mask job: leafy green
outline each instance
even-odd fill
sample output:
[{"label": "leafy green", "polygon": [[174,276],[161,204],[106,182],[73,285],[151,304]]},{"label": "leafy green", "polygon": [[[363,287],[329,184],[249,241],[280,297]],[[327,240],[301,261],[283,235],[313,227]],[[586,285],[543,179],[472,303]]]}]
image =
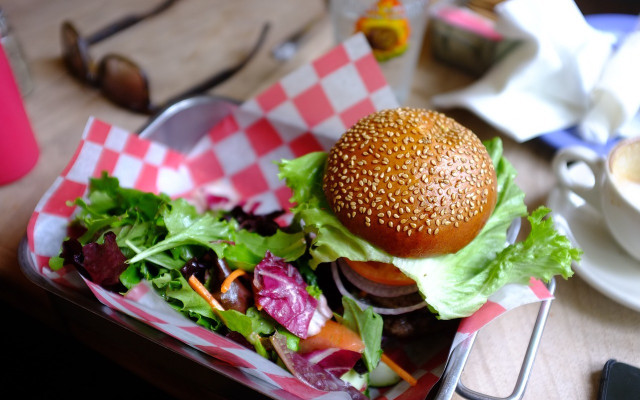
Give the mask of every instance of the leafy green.
[{"label": "leafy green", "polygon": [[[78,239],[83,245],[91,241],[96,241],[98,236],[109,230],[114,231],[146,222],[152,222],[144,232],[144,237],[147,243],[151,243],[157,236],[159,232],[155,230],[157,220],[160,211],[170,198],[163,194],[157,195],[119,186],[118,179],[104,174],[99,178],[92,178],[89,183],[88,202],[81,198],[76,199],[74,203],[80,207],[80,211],[75,220],[86,228],[86,232]],[[117,242],[121,244],[121,238]]]},{"label": "leafy green", "polygon": [[247,341],[253,345],[258,353],[268,358],[268,353],[261,341],[262,337],[272,335],[276,330],[274,322],[261,313],[256,310],[255,307],[250,307],[244,314],[232,309],[218,312],[227,327],[231,330],[239,333],[244,336]]},{"label": "leafy green", "polygon": [[296,352],[299,350],[300,338],[292,333],[281,326],[277,326],[277,332],[282,335],[286,338],[287,347],[291,350]]},{"label": "leafy green", "polygon": [[151,280],[154,285],[159,291],[169,302],[175,308],[182,312],[190,312],[211,319],[217,319],[217,317],[213,312],[210,305],[192,289],[180,271],[172,270],[168,270]]},{"label": "leafy green", "polygon": [[322,180],[324,173],[324,167],[327,157],[327,153],[323,152],[312,152],[292,160],[282,160],[279,166],[279,177],[286,180],[287,185],[294,190],[291,200],[292,204],[298,204],[293,208],[293,212],[301,209],[299,208],[327,208],[328,204],[324,196],[322,188]]},{"label": "leafy green", "polygon": [[432,311],[441,319],[450,319],[469,316],[485,303],[488,297],[504,285],[510,283],[527,283],[531,277],[548,280],[556,274],[567,278],[572,275],[571,262],[580,258],[581,251],[572,247],[569,239],[555,232],[551,219],[542,221],[549,212],[548,208],[539,208],[528,219],[532,224],[529,236],[524,243],[506,247],[507,231],[513,220],[528,215],[523,192],[515,183],[516,170],[502,155],[502,144],[499,137],[484,143],[493,161],[497,174],[498,198],[494,212],[484,227],[471,243],[456,253],[434,257],[409,259],[392,256],[351,233],[339,221],[328,206],[322,190],[322,176],[327,157],[327,153],[317,152],[292,160],[284,161],[280,164],[280,176],[294,192],[291,201],[296,204],[293,210],[297,218],[304,222],[304,228],[313,238],[310,248],[312,269],[322,262],[330,262],[342,257],[357,261],[376,261],[394,264],[417,283],[421,292]]},{"label": "leafy green", "polygon": [[374,370],[378,364],[382,353],[381,346],[381,340],[383,328],[383,322],[382,317],[373,311],[372,307],[369,307],[364,310],[353,300],[347,297],[343,297],[342,301],[344,312],[341,317],[336,315],[337,321],[359,334],[365,346],[363,358],[369,372]]},{"label": "leafy green", "polygon": [[54,256],[49,259],[49,266],[51,270],[56,271],[63,268],[65,265],[64,259],[62,257],[58,256]]}]

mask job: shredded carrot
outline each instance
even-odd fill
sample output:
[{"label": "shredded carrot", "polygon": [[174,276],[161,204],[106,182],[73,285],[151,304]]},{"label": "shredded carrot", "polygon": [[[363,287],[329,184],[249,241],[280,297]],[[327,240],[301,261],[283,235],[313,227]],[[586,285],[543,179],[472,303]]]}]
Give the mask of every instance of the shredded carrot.
[{"label": "shredded carrot", "polygon": [[224,308],[220,304],[199,280],[194,276],[196,275],[191,275],[188,280],[191,287],[203,298],[207,301],[214,311],[224,311]]},{"label": "shredded carrot", "polygon": [[417,380],[410,374],[405,370],[388,357],[384,352],[381,356],[381,361],[385,363],[391,369],[395,372],[404,380],[412,386],[414,386],[417,384]]},{"label": "shredded carrot", "polygon": [[247,275],[245,271],[241,269],[237,269],[233,271],[226,277],[221,286],[221,291],[222,293],[226,293],[229,289],[234,280],[238,277],[243,275]]},{"label": "shredded carrot", "polygon": [[312,336],[300,340],[299,345],[299,353],[308,353],[317,350],[322,350],[330,348],[337,348],[361,353],[365,350],[365,346],[359,334],[345,326],[333,320],[328,320],[318,333]]}]

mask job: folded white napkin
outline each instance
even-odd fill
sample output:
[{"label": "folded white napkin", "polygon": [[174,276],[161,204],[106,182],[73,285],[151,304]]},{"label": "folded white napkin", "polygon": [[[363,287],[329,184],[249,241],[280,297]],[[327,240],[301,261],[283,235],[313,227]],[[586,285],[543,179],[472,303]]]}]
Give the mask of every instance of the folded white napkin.
[{"label": "folded white napkin", "polygon": [[607,137],[616,133],[617,129],[629,122],[637,112],[640,104],[640,40],[626,40],[617,52],[613,53],[613,45],[616,41],[615,35],[594,29],[586,21],[573,0],[508,0],[495,7],[498,18],[495,29],[507,38],[520,40],[520,44],[497,63],[480,79],[463,89],[434,96],[431,100],[433,106],[439,108],[466,107],[506,134],[521,142],[545,133],[574,126],[584,120],[580,130],[589,140],[606,141]]},{"label": "folded white napkin", "polygon": [[626,37],[607,63],[604,68],[601,78],[592,91],[590,98],[591,102],[586,114],[579,124],[577,131],[580,136],[588,141],[596,143],[605,143],[611,137],[616,136],[627,137],[640,135],[640,73],[640,31],[634,31]]}]

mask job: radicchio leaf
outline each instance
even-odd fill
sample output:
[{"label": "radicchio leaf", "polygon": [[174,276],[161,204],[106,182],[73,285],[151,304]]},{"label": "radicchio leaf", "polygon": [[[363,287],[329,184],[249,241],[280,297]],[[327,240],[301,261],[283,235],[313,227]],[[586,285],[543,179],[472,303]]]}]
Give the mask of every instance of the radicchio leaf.
[{"label": "radicchio leaf", "polygon": [[253,288],[256,302],[262,309],[279,323],[292,333],[301,338],[307,338],[309,325],[317,306],[317,300],[308,293],[306,289],[307,285],[298,270],[292,265],[267,251],[264,259],[254,268]]},{"label": "radicchio leaf", "polygon": [[239,228],[248,230],[248,231],[257,233],[263,236],[272,236],[281,228],[276,221],[277,218],[284,214],[284,210],[277,210],[265,215],[254,214],[253,210],[246,211],[243,207],[238,205],[233,208],[229,213],[229,218],[235,219],[239,223]]},{"label": "radicchio leaf", "polygon": [[94,242],[84,245],[82,251],[84,258],[82,265],[90,277],[92,282],[107,288],[115,286],[120,283],[119,277],[128,266],[125,262],[127,259],[119,248],[116,242],[116,235],[112,232],[107,232],[104,236],[104,244],[99,244]]},{"label": "radicchio leaf", "polygon": [[269,338],[278,355],[288,369],[295,377],[309,385],[319,390],[328,391],[340,391],[348,393],[352,399],[359,400],[369,400],[366,396],[349,384],[343,381],[316,364],[310,362],[301,355],[287,348],[286,343],[286,338],[281,333],[276,333]]},{"label": "radicchio leaf", "polygon": [[62,250],[60,256],[64,261],[64,265],[72,265],[77,268],[81,272],[86,272],[82,266],[83,261],[82,244],[78,240],[74,238],[66,239],[62,244]]},{"label": "radicchio leaf", "polygon": [[349,350],[336,348],[328,348],[303,354],[301,354],[306,360],[314,364],[317,364],[328,372],[339,378],[354,367],[357,361],[362,357],[361,353]]}]

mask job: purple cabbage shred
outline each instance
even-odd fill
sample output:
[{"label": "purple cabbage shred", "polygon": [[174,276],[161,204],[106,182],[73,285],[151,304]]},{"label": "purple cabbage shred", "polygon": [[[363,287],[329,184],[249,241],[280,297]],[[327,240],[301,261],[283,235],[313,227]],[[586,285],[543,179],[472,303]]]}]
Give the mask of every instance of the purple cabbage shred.
[{"label": "purple cabbage shred", "polygon": [[288,263],[283,259],[275,256],[268,251],[265,257],[254,269],[253,289],[255,298],[255,303],[279,323],[295,335],[301,338],[307,338],[309,325],[317,306],[318,301],[306,291],[307,285],[300,273],[294,266]]}]

